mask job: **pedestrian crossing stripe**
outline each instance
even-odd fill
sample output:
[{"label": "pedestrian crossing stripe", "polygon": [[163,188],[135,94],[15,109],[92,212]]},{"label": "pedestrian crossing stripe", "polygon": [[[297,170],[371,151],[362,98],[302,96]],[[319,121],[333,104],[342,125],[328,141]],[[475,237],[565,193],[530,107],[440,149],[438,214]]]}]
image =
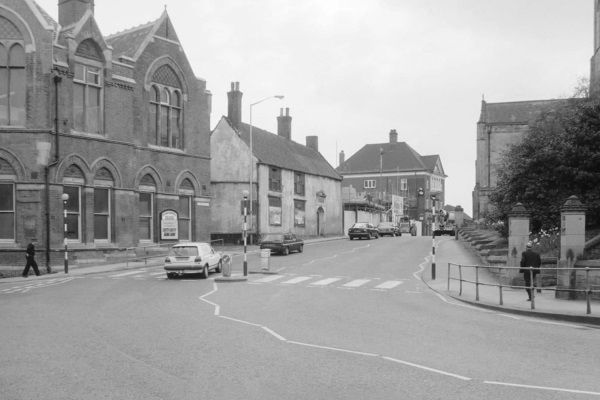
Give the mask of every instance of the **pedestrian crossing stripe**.
[{"label": "pedestrian crossing stripe", "polygon": [[325,286],[338,281],[341,280],[338,278],[328,278],[310,284],[313,286]]},{"label": "pedestrian crossing stripe", "polygon": [[310,277],[297,277],[290,280],[281,283],[286,284],[294,284],[303,282],[314,278]]},{"label": "pedestrian crossing stripe", "polygon": [[[280,285],[293,285],[302,283],[317,278],[314,276],[304,276],[294,277],[290,279],[290,275],[272,275],[247,282],[252,284],[273,283],[284,278],[289,280],[279,282]],[[359,288],[378,279],[379,278],[371,278],[367,279],[363,278],[364,279],[355,279],[342,285],[338,286],[338,288],[349,289]],[[314,282],[308,283],[308,286],[313,287],[322,287],[329,286],[344,279],[348,279],[348,277],[336,277],[332,278],[327,278],[318,280]],[[372,289],[385,290],[392,289],[402,284],[404,282],[400,280],[390,280],[379,284]]]},{"label": "pedestrian crossing stripe", "polygon": [[354,280],[346,284],[342,285],[344,287],[349,287],[353,288],[355,287],[359,287],[371,281],[372,280],[362,279],[357,279],[359,280]]},{"label": "pedestrian crossing stripe", "polygon": [[403,281],[387,281],[377,286],[376,285],[375,289],[391,289],[403,283],[401,282]]}]

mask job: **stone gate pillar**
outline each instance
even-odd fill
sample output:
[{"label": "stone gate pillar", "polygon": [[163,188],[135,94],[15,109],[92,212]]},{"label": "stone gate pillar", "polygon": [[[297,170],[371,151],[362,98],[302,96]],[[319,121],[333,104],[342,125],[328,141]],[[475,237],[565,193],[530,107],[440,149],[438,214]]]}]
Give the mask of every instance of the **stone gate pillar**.
[{"label": "stone gate pillar", "polygon": [[[520,267],[521,256],[525,249],[530,237],[530,215],[521,203],[517,203],[512,209],[509,215],[508,246],[508,267]],[[512,269],[506,272],[507,284],[514,285],[521,278],[518,269]]]},{"label": "stone gate pillar", "polygon": [[[586,206],[575,196],[570,196],[561,209],[560,246],[559,268],[573,268],[577,257],[583,255],[585,247],[585,216]],[[557,273],[557,289],[563,288],[576,289],[576,270],[559,270]],[[555,298],[566,299],[575,299],[578,293],[556,290]]]}]

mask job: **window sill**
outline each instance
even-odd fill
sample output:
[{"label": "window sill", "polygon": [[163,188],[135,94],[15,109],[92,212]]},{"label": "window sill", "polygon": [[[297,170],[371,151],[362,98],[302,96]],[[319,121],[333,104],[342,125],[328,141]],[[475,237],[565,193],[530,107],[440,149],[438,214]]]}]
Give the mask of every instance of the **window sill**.
[{"label": "window sill", "polygon": [[177,153],[179,154],[183,154],[185,153],[184,150],[176,148],[172,148],[168,147],[154,145],[152,144],[148,144],[148,148],[159,150],[167,152]]},{"label": "window sill", "polygon": [[99,138],[104,139],[106,138],[105,135],[99,133],[95,133],[83,132],[72,129],[71,132],[71,134],[87,137],[94,138]]}]

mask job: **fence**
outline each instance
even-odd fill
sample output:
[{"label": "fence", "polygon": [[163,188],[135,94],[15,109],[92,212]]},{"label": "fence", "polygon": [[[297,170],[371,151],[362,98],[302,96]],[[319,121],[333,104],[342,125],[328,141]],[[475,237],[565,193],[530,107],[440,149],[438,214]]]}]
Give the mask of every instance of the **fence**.
[{"label": "fence", "polygon": [[[498,287],[499,304],[503,306],[503,288],[512,288],[525,289],[529,288],[531,291],[531,309],[535,309],[535,290],[550,290],[556,292],[584,293],[587,305],[587,314],[591,314],[591,299],[594,293],[600,293],[599,286],[591,284],[590,271],[598,271],[598,268],[562,268],[558,267],[554,268],[543,268],[546,269],[552,269],[556,270],[557,274],[561,271],[574,272],[572,273],[585,272],[585,279],[580,284],[584,289],[562,287],[546,288],[535,286],[535,280],[533,274],[534,268],[530,267],[529,270],[531,283],[529,287],[504,284],[502,283],[503,271],[516,270],[522,269],[518,267],[498,266],[464,265],[452,263],[448,263],[447,290],[450,291],[450,281],[459,281],[459,296],[462,296],[463,286],[463,282],[470,283],[475,285],[476,301],[479,301],[479,286],[487,286]],[[479,278],[479,273],[480,269],[491,270],[498,271],[499,276],[498,283],[482,282]],[[463,268],[475,268],[475,281],[471,281],[467,279],[463,279]],[[458,278],[451,276],[452,266],[458,267]]]},{"label": "fence", "polygon": [[152,245],[144,246],[127,248],[125,249],[126,257],[126,266],[129,267],[129,262],[139,261],[143,261],[146,266],[149,259],[158,258],[162,258],[166,257],[169,251],[173,244],[150,244]]}]

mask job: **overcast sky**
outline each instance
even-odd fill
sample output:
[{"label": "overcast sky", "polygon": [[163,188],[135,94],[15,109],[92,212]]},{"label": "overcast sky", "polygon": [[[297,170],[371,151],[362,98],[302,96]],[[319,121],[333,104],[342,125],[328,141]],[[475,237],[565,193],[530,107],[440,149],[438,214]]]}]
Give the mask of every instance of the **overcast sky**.
[{"label": "overcast sky", "polygon": [[[205,79],[213,97],[211,128],[227,113],[227,95],[232,81],[238,81],[244,96],[243,120],[249,123],[249,104],[282,93],[284,100],[273,99],[253,107],[253,125],[277,133],[276,117],[281,108],[290,107],[293,140],[305,145],[305,136],[319,136],[319,150],[335,168],[338,164],[338,153],[344,149],[347,159],[366,144],[388,142],[390,129],[396,129],[400,138],[422,155],[440,154],[446,175],[446,204],[462,206],[472,216],[472,192],[475,183],[476,127],[483,94],[487,102],[499,102],[549,99],[569,96],[580,79],[588,76],[593,47],[593,0],[230,0],[96,0],[95,15],[104,36],[158,19],[165,6],[196,76]],[[57,0],[35,0],[57,20]]]}]

